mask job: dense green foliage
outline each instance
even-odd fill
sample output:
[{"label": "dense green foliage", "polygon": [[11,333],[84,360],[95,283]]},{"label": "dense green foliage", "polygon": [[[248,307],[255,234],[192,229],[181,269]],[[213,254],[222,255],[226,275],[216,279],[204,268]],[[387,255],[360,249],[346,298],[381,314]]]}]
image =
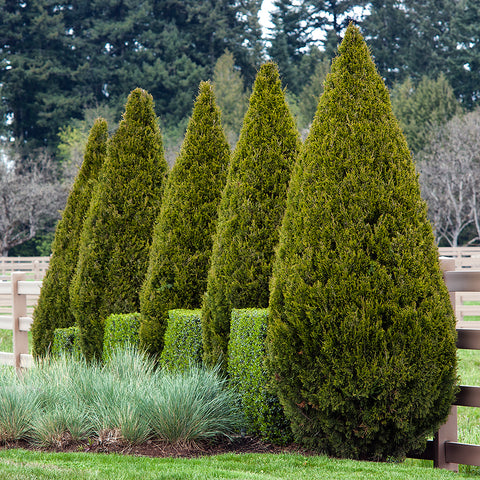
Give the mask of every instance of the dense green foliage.
[{"label": "dense green foliage", "polygon": [[54,330],[53,335],[53,341],[52,346],[51,353],[53,357],[58,357],[63,355],[67,355],[80,356],[81,350],[79,340],[79,329],[75,325],[70,327],[62,328],[58,328]]},{"label": "dense green foliage", "polygon": [[221,198],[217,230],[215,236],[206,293],[202,311],[202,331],[204,346],[204,360],[207,365],[215,365],[219,360],[226,361],[231,308],[267,307],[268,303],[268,288],[274,252],[278,239],[278,232],[285,207],[286,193],[291,171],[299,150],[300,142],[293,118],[285,102],[277,67],[274,63],[266,63],[258,72],[238,143],[232,155],[227,177],[227,182]]},{"label": "dense green foliage", "polygon": [[454,396],[456,376],[455,319],[439,267],[437,250],[407,143],[392,112],[388,91],[377,71],[358,29],[352,25],[348,29],[325,86],[309,136],[293,172],[272,279],[270,304],[271,318],[267,333],[268,362],[274,385],[297,440],[309,446],[334,455],[358,458],[379,458],[400,457],[410,450],[423,447],[427,437],[446,419]]},{"label": "dense green foliage", "polygon": [[69,289],[76,268],[78,257],[79,241],[85,219],[90,203],[92,192],[102,165],[106,156],[108,133],[107,122],[103,119],[97,119],[91,130],[88,140],[83,163],[78,173],[67,201],[66,207],[56,229],[52,255],[47,272],[43,280],[41,292],[37,305],[34,312],[32,328],[33,354],[37,356],[44,356],[52,345],[53,333],[56,328],[65,328],[75,325],[75,318],[70,305]]},{"label": "dense green foliage", "polygon": [[169,318],[164,340],[164,348],[162,351],[160,359],[160,365],[170,371],[186,371],[191,366],[200,366],[202,357],[201,315],[201,309],[191,310],[181,310],[177,309],[168,311]]},{"label": "dense green foliage", "polygon": [[412,152],[417,153],[429,143],[431,133],[434,128],[444,124],[455,115],[460,113],[461,107],[454,94],[453,90],[445,76],[442,74],[435,80],[425,76],[415,87],[410,78],[394,87],[391,94],[392,108],[395,115],[398,120]]},{"label": "dense green foliage", "polygon": [[24,2],[1,0],[0,37],[2,56],[0,70],[2,130],[17,140],[19,146],[32,151],[43,144],[53,151],[58,143],[57,132],[73,119],[80,119],[84,108],[108,105],[114,109],[119,117],[128,92],[140,85],[150,91],[155,98],[157,111],[167,127],[174,129],[188,116],[198,83],[212,75],[215,63],[227,47],[235,55],[235,63],[250,85],[261,59],[261,33],[257,16],[262,0],[247,0],[240,2],[229,0],[178,0],[162,1],[146,0],[139,5],[136,1],[126,0],[121,3],[87,0],[59,4],[50,0],[35,0]]},{"label": "dense green foliage", "polygon": [[115,350],[126,348],[130,346],[138,348],[139,344],[140,313],[130,313],[128,314],[113,314],[107,317],[105,321],[103,344],[103,360],[108,360],[112,355]]},{"label": "dense green foliage", "polygon": [[140,295],[142,319],[140,335],[142,345],[150,354],[159,355],[163,347],[163,339],[168,319],[168,310],[179,308],[193,309],[201,307],[202,296],[206,289],[207,276],[212,247],[212,237],[215,231],[218,205],[225,181],[229,158],[229,147],[220,122],[220,112],[216,104],[211,83],[202,82],[180,154],[168,178],[159,215],[156,221],[149,257],[148,270]]},{"label": "dense green foliage", "polygon": [[292,435],[289,424],[277,397],[268,390],[269,379],[265,366],[265,342],[268,319],[268,309],[232,309],[230,337],[228,348],[228,374],[231,386],[239,394],[243,411],[248,424],[248,432],[259,436],[267,441],[279,444],[286,444],[292,441]]},{"label": "dense green foliage", "polygon": [[117,131],[108,144],[108,155],[98,179],[80,240],[78,265],[70,290],[72,306],[80,332],[82,350],[88,359],[95,357],[101,358],[103,343],[103,328],[105,320],[110,314],[140,311],[139,292],[144,281],[148,263],[148,251],[150,247],[154,223],[158,215],[167,168],[163,153],[161,133],[159,129],[151,95],[141,89],[135,89],[130,95],[126,105],[126,111]]}]

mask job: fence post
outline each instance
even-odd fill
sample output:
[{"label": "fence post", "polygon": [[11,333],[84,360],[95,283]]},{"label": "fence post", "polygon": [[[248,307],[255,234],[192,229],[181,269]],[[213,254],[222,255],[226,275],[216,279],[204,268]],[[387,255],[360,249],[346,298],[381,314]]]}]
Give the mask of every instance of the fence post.
[{"label": "fence post", "polygon": [[450,413],[445,424],[442,425],[437,432],[434,437],[433,445],[434,449],[434,467],[458,472],[458,464],[454,463],[450,463],[446,461],[446,450],[445,446],[447,442],[458,442],[457,423],[457,406],[453,405],[451,407]]},{"label": "fence post", "polygon": [[[445,446],[446,442],[455,442],[458,440],[457,419],[457,407],[453,404],[446,422],[446,423],[441,426],[434,437],[433,445],[434,449],[434,467],[458,472],[458,464],[446,462],[446,451]],[[443,275],[448,271],[455,271],[455,259],[447,258],[440,258],[440,265]],[[456,292],[449,292],[450,299],[455,315],[456,315]]]},{"label": "fence post", "polygon": [[20,317],[25,317],[27,314],[27,300],[26,295],[20,295],[18,292],[18,282],[25,279],[25,273],[21,272],[12,272],[11,282],[12,280],[12,299],[13,303],[12,307],[13,325],[13,348],[15,367],[19,374],[21,370],[20,354],[28,354],[28,331],[20,331],[19,326],[19,321]]},{"label": "fence post", "polygon": [[40,263],[38,259],[37,259],[35,260],[34,260],[33,264],[34,280],[39,280],[41,279],[40,270]]}]

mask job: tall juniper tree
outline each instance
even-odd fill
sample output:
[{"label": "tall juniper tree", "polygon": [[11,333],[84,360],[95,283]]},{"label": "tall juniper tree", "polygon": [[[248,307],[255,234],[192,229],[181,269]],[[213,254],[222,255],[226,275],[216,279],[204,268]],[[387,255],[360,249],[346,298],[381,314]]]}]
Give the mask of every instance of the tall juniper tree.
[{"label": "tall juniper tree", "polygon": [[275,246],[278,240],[278,232],[285,207],[286,193],[291,171],[300,147],[299,134],[284,98],[277,66],[270,62],[262,66],[257,75],[238,143],[233,153],[228,171],[226,185],[220,202],[218,224],[215,236],[205,298],[202,310],[202,329],[205,363],[212,365],[223,359],[225,365],[229,333],[231,308],[266,307],[268,303],[268,288]]},{"label": "tall juniper tree", "polygon": [[129,94],[124,115],[117,131],[108,144],[108,154],[96,185],[80,240],[78,265],[70,290],[73,310],[80,330],[80,340],[83,352],[88,359],[101,357],[103,345],[103,331],[105,318],[114,313],[132,313],[140,310],[139,293],[145,277],[148,261],[148,251],[150,247],[155,219],[158,215],[167,168],[163,153],[162,139],[154,109],[152,96],[144,90],[137,88]]},{"label": "tall juniper tree", "polygon": [[356,27],[350,24],[328,77],[309,136],[293,172],[273,272],[270,302],[271,318],[267,334],[268,362],[273,384],[299,442],[332,455],[374,459],[404,456],[407,452],[424,447],[427,437],[446,419],[454,396],[456,376],[455,320],[439,267],[437,250],[407,143],[392,112],[388,92]]},{"label": "tall juniper tree", "polygon": [[70,303],[69,289],[74,274],[78,259],[79,239],[90,203],[93,189],[106,156],[108,133],[107,121],[99,117],[95,122],[90,132],[87,143],[83,162],[68,198],[66,206],[61,219],[57,226],[49,268],[43,281],[41,292],[37,305],[34,311],[34,321],[32,325],[33,354],[38,357],[46,355],[53,343],[53,334],[55,329],[69,327],[75,325],[75,319]]},{"label": "tall juniper tree", "polygon": [[209,82],[202,82],[180,154],[168,178],[150,249],[148,271],[141,293],[141,309],[142,317],[140,331],[141,343],[149,353],[159,355],[163,348],[163,339],[168,319],[168,310],[181,308],[194,309],[201,307],[203,293],[205,293],[209,263],[212,249],[212,237],[215,232],[218,205],[225,181],[230,153],[229,147],[220,120],[220,112],[216,104],[212,86]]}]

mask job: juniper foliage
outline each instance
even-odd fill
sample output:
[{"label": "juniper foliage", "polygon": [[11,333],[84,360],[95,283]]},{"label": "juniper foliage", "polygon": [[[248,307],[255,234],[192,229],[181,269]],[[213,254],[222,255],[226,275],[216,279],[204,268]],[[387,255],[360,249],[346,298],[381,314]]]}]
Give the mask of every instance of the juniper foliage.
[{"label": "juniper foliage", "polygon": [[275,247],[278,241],[278,233],[285,207],[287,188],[292,168],[300,148],[299,135],[289,109],[285,101],[277,67],[272,61],[262,66],[257,75],[238,143],[233,153],[227,176],[227,182],[221,198],[217,230],[215,236],[205,298],[202,309],[202,330],[205,364],[212,366],[222,360],[225,369],[231,312],[232,308],[266,307],[268,303],[268,289]]},{"label": "juniper foliage", "polygon": [[69,289],[74,275],[78,259],[79,241],[86,215],[90,204],[93,188],[97,180],[98,174],[106,158],[108,134],[107,121],[99,117],[95,122],[90,132],[87,143],[83,162],[68,198],[65,209],[56,229],[52,255],[47,272],[43,280],[41,292],[37,305],[34,311],[34,320],[32,326],[33,353],[35,357],[45,356],[49,351],[53,343],[55,329],[72,327],[75,323],[75,318],[70,303]]},{"label": "juniper foliage", "polygon": [[151,354],[160,355],[163,348],[165,331],[168,323],[168,311],[174,309],[195,309],[201,307],[202,297],[206,289],[207,276],[212,247],[212,237],[215,231],[218,205],[225,182],[230,152],[228,143],[221,125],[220,112],[216,104],[212,86],[209,82],[201,82],[199,91],[180,154],[168,178],[160,212],[156,224],[149,256],[148,272],[141,292],[141,308],[142,318],[140,332],[141,345]]},{"label": "juniper foliage", "polygon": [[334,61],[309,135],[292,177],[273,274],[270,302],[271,319],[267,333],[268,363],[274,385],[298,442],[334,456],[375,459],[402,457],[409,451],[422,448],[428,436],[446,419],[455,393],[456,370],[455,319],[439,267],[437,250],[407,143],[392,112],[388,93],[357,28],[350,24]]},{"label": "juniper foliage", "polygon": [[162,139],[151,95],[138,87],[131,92],[127,101],[125,113],[117,131],[108,144],[108,155],[96,186],[80,240],[78,264],[70,292],[76,320],[79,327],[82,350],[87,359],[101,358],[103,345],[104,320],[111,314],[136,312],[140,309],[139,292],[144,281],[148,262],[148,251],[151,244],[154,222],[158,216],[163,188],[168,168],[163,153]]}]

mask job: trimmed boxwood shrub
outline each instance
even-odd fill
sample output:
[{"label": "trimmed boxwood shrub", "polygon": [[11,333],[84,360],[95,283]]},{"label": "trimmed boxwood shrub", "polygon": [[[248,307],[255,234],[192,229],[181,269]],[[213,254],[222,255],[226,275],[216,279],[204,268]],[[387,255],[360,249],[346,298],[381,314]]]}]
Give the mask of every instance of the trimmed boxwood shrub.
[{"label": "trimmed boxwood shrub", "polygon": [[207,289],[202,309],[202,332],[204,345],[204,362],[210,367],[221,361],[225,371],[227,366],[227,349],[230,327],[231,308],[268,307],[269,285],[275,248],[285,207],[287,189],[291,171],[300,147],[299,135],[294,120],[286,103],[280,80],[277,66],[270,62],[262,66],[257,75],[239,139],[229,166],[226,185],[220,202],[218,224],[214,240],[210,269],[208,274]]},{"label": "trimmed boxwood shrub", "polygon": [[75,325],[75,318],[70,303],[69,289],[77,265],[79,241],[85,218],[90,204],[93,187],[106,157],[108,134],[107,122],[100,118],[95,121],[88,138],[84,159],[66,203],[66,207],[56,228],[49,267],[43,280],[40,296],[34,311],[32,329],[33,355],[37,357],[46,355],[52,345],[55,328],[65,328]]},{"label": "trimmed boxwood shrub", "polygon": [[211,84],[202,81],[180,154],[168,178],[160,212],[157,219],[149,255],[148,271],[140,296],[142,319],[140,333],[141,345],[149,354],[158,355],[162,352],[164,335],[168,320],[168,311],[177,308],[193,309],[201,307],[202,298],[206,288],[207,276],[212,247],[212,237],[215,231],[218,205],[225,181],[230,151],[220,120],[220,112],[216,104]]},{"label": "trimmed boxwood shrub", "polygon": [[53,338],[52,351],[51,349],[52,356],[57,357],[67,354],[71,354],[74,356],[81,356],[81,350],[79,342],[79,329],[75,326],[64,328],[58,328],[54,330]]},{"label": "trimmed boxwood shrub", "polygon": [[113,314],[108,317],[105,322],[103,349],[103,359],[107,361],[112,352],[116,349],[129,345],[136,347],[139,346],[140,313],[130,313],[128,314]]},{"label": "trimmed boxwood shrub", "polygon": [[201,309],[190,310],[182,309],[168,311],[169,319],[165,334],[164,347],[160,359],[161,366],[171,371],[184,371],[193,365],[201,365],[202,351],[201,326]]},{"label": "trimmed boxwood shrub", "polygon": [[240,395],[242,408],[248,423],[249,433],[261,436],[266,441],[279,444],[286,444],[292,441],[292,434],[289,422],[284,415],[282,407],[276,395],[269,391],[269,379],[265,365],[265,340],[269,313],[269,309],[233,309],[231,318],[230,337],[228,348],[228,373],[231,386]]},{"label": "trimmed boxwood shrub", "polygon": [[159,212],[164,183],[168,169],[163,152],[162,139],[154,109],[152,96],[142,89],[135,89],[128,97],[125,113],[117,131],[108,144],[108,154],[96,185],[80,240],[78,265],[70,289],[71,300],[80,334],[82,350],[88,360],[102,357],[104,326],[105,319],[112,313],[136,312],[140,310],[139,293],[145,278],[154,224]]},{"label": "trimmed boxwood shrub", "polygon": [[388,92],[356,27],[350,24],[325,84],[325,89],[302,154],[293,172],[273,273],[270,303],[271,316],[267,332],[268,363],[275,389],[291,423],[296,440],[307,446],[335,456],[374,459],[400,458],[410,451],[423,448],[427,438],[446,418],[455,395],[456,373],[455,318],[439,266],[438,252],[409,149],[392,111]]}]

